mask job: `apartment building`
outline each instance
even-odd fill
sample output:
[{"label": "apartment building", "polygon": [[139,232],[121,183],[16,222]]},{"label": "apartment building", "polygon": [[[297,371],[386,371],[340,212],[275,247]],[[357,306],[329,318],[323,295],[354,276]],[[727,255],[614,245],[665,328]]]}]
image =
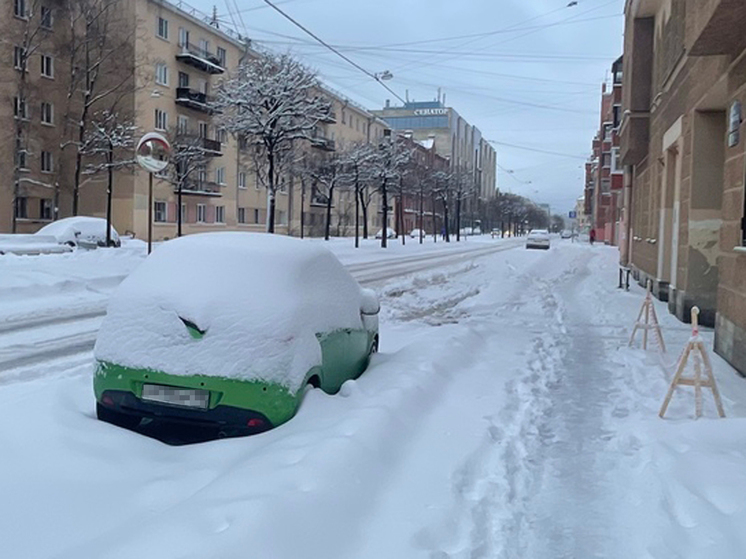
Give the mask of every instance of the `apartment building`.
[{"label": "apartment building", "polygon": [[586,184],[586,193],[590,198],[587,205],[596,240],[613,245],[618,245],[620,229],[623,187],[623,169],[619,160],[619,127],[621,123],[622,91],[622,67],[623,59],[619,58],[612,66],[610,84],[604,83],[602,87],[600,121],[600,127],[593,142],[593,156],[585,171],[589,174]]},{"label": "apartment building", "polygon": [[32,232],[53,219],[56,206],[69,207],[70,185],[65,172],[71,168],[70,152],[61,151],[66,128],[64,118],[68,110],[66,78],[69,72],[62,46],[68,39],[65,14],[66,3],[62,1],[15,0],[3,3],[0,13],[0,29],[3,35],[3,62],[0,66],[0,121],[7,132],[0,139],[0,174],[4,179],[0,185],[0,232]]},{"label": "apartment building", "polygon": [[621,160],[625,167],[625,203],[628,216],[628,244],[623,254],[641,282],[652,279],[655,295],[668,302],[670,311],[686,322],[694,305],[701,308],[700,321],[716,328],[715,350],[746,375],[746,197],[743,190],[746,171],[746,143],[742,137],[743,105],[746,100],[746,4],[737,0],[628,0],[625,10],[626,18],[623,89],[623,117],[621,127]]}]

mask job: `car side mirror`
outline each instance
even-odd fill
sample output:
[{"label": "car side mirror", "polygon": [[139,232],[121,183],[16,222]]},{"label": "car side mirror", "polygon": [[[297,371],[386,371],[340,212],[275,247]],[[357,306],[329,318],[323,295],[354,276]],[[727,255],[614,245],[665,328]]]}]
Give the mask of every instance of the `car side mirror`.
[{"label": "car side mirror", "polygon": [[377,294],[372,289],[362,289],[361,313],[364,315],[377,315],[380,311],[380,303]]}]

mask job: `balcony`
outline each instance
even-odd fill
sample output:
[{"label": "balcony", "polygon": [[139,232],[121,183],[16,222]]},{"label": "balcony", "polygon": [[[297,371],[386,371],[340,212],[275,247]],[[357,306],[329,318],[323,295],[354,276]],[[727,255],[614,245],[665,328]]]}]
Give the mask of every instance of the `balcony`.
[{"label": "balcony", "polygon": [[178,87],[176,90],[176,97],[175,102],[180,105],[195,110],[210,114],[214,112],[210,105],[213,99],[204,93],[185,87]]},{"label": "balcony", "polygon": [[225,72],[222,61],[215,55],[206,50],[188,43],[181,46],[182,51],[175,56],[177,60],[210,74],[221,74]]},{"label": "balcony", "polygon": [[[191,195],[211,197],[218,197],[222,196],[221,187],[216,182],[193,180],[189,180],[182,186],[182,195]],[[174,187],[174,193],[178,193],[178,187]]]},{"label": "balcony", "polygon": [[704,0],[692,3],[693,14],[689,17],[693,23],[690,27],[686,43],[690,45],[689,54],[693,56],[728,55],[736,56],[746,48],[746,34],[744,34],[742,23],[746,17],[746,6],[742,0]]},{"label": "balcony", "polygon": [[332,110],[331,109],[323,119],[321,119],[321,122],[329,124],[335,124],[337,121],[336,112]]},{"label": "balcony", "polygon": [[315,136],[310,138],[311,146],[326,151],[332,152],[335,151],[335,141],[331,139],[321,136]]},{"label": "balcony", "polygon": [[628,112],[623,116],[620,132],[620,154],[621,162],[625,165],[637,165],[648,155],[650,130],[650,112]]},{"label": "balcony", "polygon": [[203,150],[206,155],[216,157],[222,156],[222,149],[221,142],[196,135],[186,134],[179,134],[174,142],[175,149],[184,149],[195,148]]}]

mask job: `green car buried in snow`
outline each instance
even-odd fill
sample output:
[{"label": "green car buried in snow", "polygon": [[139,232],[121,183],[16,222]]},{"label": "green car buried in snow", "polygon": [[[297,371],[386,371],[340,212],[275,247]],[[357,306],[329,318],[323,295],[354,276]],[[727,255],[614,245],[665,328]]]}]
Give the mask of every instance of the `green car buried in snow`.
[{"label": "green car buried in snow", "polygon": [[263,432],[289,420],[296,414],[308,385],[334,395],[345,381],[362,375],[378,345],[378,300],[374,292],[361,288],[331,252],[319,246],[285,237],[244,233],[209,233],[184,237],[164,243],[124,281],[112,298],[96,342],[94,388],[98,418],[175,444]]}]

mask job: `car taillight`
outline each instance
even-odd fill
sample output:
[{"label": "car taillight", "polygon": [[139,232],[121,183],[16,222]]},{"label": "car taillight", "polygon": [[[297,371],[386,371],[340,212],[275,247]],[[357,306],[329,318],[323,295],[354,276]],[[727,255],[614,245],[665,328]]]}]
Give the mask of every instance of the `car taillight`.
[{"label": "car taillight", "polygon": [[106,395],[102,397],[102,403],[113,406],[114,405],[114,401],[113,400],[110,396]]},{"label": "car taillight", "polygon": [[264,422],[262,419],[256,418],[252,418],[247,421],[247,427],[252,428],[264,427]]}]

